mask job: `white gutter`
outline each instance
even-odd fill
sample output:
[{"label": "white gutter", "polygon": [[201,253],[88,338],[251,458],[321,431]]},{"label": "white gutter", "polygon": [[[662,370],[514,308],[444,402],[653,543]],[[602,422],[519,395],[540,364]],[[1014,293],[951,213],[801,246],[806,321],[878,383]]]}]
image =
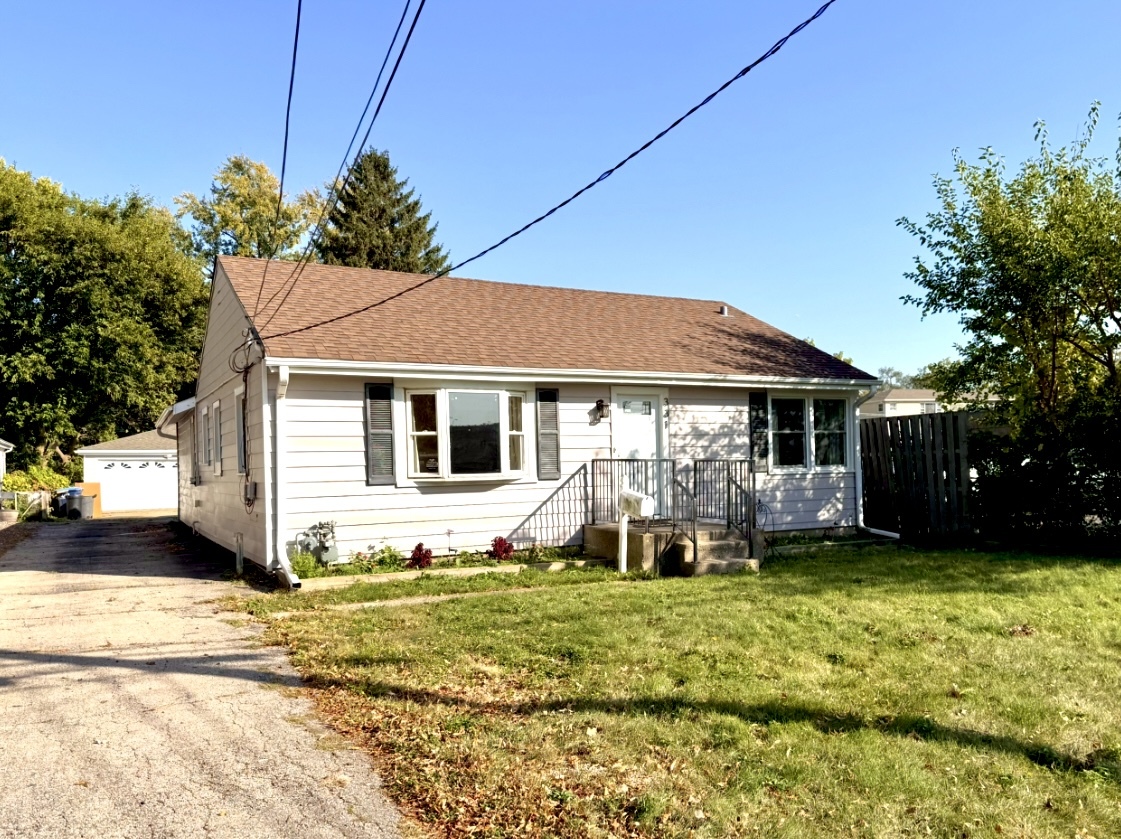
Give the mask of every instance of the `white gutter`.
[{"label": "white gutter", "polygon": [[589,369],[538,368],[384,362],[363,362],[298,358],[280,358],[268,357],[266,361],[272,371],[286,366],[303,374],[320,375],[347,375],[362,376],[391,374],[405,378],[501,381],[540,381],[620,384],[697,385],[728,387],[781,387],[785,389],[820,389],[824,387],[867,389],[874,381],[863,379],[836,379],[820,377],[803,377],[755,376],[728,374],[618,371]]},{"label": "white gutter", "polygon": [[275,514],[273,520],[272,540],[275,572],[285,582],[289,589],[297,589],[301,587],[301,582],[293,570],[285,549],[285,525],[287,520],[286,503],[286,447],[285,443],[286,395],[290,378],[290,368],[286,365],[281,365],[278,370],[278,381],[275,396],[275,422],[272,433],[275,462],[275,469],[272,478],[273,496],[275,500]]},{"label": "white gutter", "polygon": [[85,448],[75,449],[74,454],[86,457],[109,457],[119,459],[131,458],[142,459],[172,459],[176,457],[178,451],[174,449],[146,450],[140,449],[126,449],[118,450]]},{"label": "white gutter", "polygon": [[859,407],[873,397],[882,387],[883,382],[877,382],[872,385],[869,393],[856,400],[853,407],[853,414],[856,431],[855,437],[856,453],[856,467],[855,471],[856,483],[855,499],[856,505],[856,521],[858,527],[873,534],[889,538],[900,539],[900,534],[868,527],[864,522],[863,497],[863,474],[861,453],[860,448],[859,419],[857,415]]},{"label": "white gutter", "polygon": [[176,421],[181,417],[193,411],[196,405],[196,397],[191,397],[174,404],[163,411],[156,424],[156,429],[162,432],[165,425],[173,420]]}]

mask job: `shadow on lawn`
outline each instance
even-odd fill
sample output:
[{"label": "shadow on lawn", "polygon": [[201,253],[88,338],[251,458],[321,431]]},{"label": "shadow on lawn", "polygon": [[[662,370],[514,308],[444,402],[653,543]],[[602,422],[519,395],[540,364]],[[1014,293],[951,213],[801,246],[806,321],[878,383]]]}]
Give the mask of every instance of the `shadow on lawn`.
[{"label": "shadow on lawn", "polygon": [[824,734],[843,734],[866,730],[922,741],[951,743],[960,747],[998,752],[1023,757],[1041,767],[1061,771],[1096,771],[1116,783],[1121,782],[1121,753],[1114,749],[1099,748],[1083,757],[1061,752],[1047,745],[969,729],[946,726],[924,716],[909,714],[871,718],[852,712],[838,712],[797,702],[777,701],[749,704],[736,702],[698,701],[668,697],[637,697],[622,699],[580,699],[517,703],[482,702],[444,691],[419,689],[378,681],[361,684],[325,679],[310,682],[314,687],[355,689],[372,698],[388,698],[424,705],[439,705],[471,711],[514,716],[529,716],[555,712],[610,713],[633,716],[676,717],[689,714],[714,714],[736,717],[745,722],[761,725],[807,723]]},{"label": "shadow on lawn", "polygon": [[972,592],[991,592],[1005,595],[1028,594],[1049,591],[1055,583],[1047,572],[1056,570],[1086,569],[1121,570],[1121,559],[1086,556],[1043,556],[1027,552],[989,553],[957,550],[947,551],[889,548],[885,549],[835,550],[765,560],[763,571],[774,593],[810,595],[848,589],[858,591],[863,588],[925,594]]}]

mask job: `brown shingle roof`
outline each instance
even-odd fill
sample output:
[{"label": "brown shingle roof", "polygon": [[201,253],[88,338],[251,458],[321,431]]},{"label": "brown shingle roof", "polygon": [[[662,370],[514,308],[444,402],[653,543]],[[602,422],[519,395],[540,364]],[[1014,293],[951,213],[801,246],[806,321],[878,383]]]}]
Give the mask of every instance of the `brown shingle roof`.
[{"label": "brown shingle roof", "polygon": [[177,447],[176,436],[157,430],[151,430],[144,432],[84,447],[77,449],[77,453],[105,451],[175,451]]},{"label": "brown shingle roof", "polygon": [[[308,264],[289,299],[266,327],[277,302],[264,306],[255,321],[271,357],[527,368],[848,379],[875,379],[868,374],[729,305],[729,316],[720,315],[721,302],[524,285],[445,277],[352,318],[284,337],[281,333],[348,312],[389,297],[425,279],[424,275]],[[219,263],[248,312],[252,313],[265,264],[263,260],[221,256]],[[293,275],[293,263],[275,262],[269,267],[262,305]]]}]

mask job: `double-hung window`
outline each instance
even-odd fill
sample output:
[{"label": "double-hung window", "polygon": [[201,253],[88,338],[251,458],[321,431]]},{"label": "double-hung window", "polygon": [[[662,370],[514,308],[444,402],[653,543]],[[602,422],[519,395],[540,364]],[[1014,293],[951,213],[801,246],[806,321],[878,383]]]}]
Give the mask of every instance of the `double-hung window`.
[{"label": "double-hung window", "polygon": [[216,400],[212,405],[211,418],[213,429],[214,475],[222,475],[223,456],[222,445],[222,425],[221,402]]},{"label": "double-hung window", "polygon": [[429,390],[408,390],[406,394],[407,458],[409,478],[423,478],[519,477],[526,469],[525,426],[525,393],[504,390],[441,388]]},{"label": "double-hung window", "polygon": [[847,456],[847,402],[843,399],[808,399],[801,397],[776,397],[771,399],[771,428],[773,465],[778,469],[804,469],[818,467],[845,467]]},{"label": "double-hung window", "polygon": [[213,464],[212,451],[212,422],[210,414],[207,408],[203,408],[201,428],[202,436],[203,463],[208,466]]}]

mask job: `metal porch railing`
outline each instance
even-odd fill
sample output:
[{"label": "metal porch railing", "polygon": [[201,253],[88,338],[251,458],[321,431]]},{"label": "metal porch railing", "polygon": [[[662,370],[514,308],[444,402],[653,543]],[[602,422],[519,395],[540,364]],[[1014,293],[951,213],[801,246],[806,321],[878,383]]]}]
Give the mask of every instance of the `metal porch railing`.
[{"label": "metal porch railing", "polygon": [[672,518],[672,489],[676,468],[675,460],[670,459],[594,459],[592,463],[592,524],[618,521],[617,500],[621,489],[625,488],[653,497],[655,501],[655,520],[668,520]]},{"label": "metal porch railing", "polygon": [[695,459],[691,466],[680,470],[674,459],[594,459],[591,465],[591,519],[593,524],[618,521],[617,500],[619,492],[623,487],[654,497],[656,513],[652,520],[669,523],[674,531],[681,531],[691,538],[695,550],[697,521],[721,521],[729,531],[735,529],[750,542],[755,518],[755,479],[752,461],[745,459]]}]

